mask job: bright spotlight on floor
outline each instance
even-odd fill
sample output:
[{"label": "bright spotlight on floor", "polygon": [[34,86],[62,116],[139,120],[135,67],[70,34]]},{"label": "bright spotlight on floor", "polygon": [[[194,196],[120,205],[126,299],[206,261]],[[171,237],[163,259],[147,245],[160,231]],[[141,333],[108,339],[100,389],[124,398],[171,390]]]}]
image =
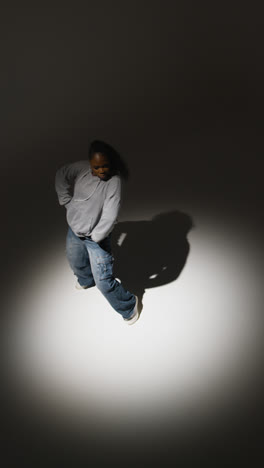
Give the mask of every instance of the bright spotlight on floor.
[{"label": "bright spotlight on floor", "polygon": [[[97,288],[81,291],[74,290],[74,280],[63,253],[49,255],[48,246],[44,258],[33,261],[12,305],[12,312],[8,325],[6,355],[14,384],[27,405],[49,413],[51,422],[55,411],[63,415],[63,420],[74,426],[96,424],[98,431],[118,430],[136,424],[143,428],[159,429],[173,419],[180,425],[191,413],[198,421],[204,415],[214,411],[226,401],[235,400],[237,394],[248,384],[253,363],[256,358],[256,345],[260,340],[260,324],[258,316],[260,299],[256,292],[256,268],[247,255],[248,250],[247,239],[240,239],[239,244],[235,232],[220,232],[213,229],[209,223],[205,222],[190,234],[191,251],[187,263],[178,280],[164,286],[147,290],[144,297],[144,309],[140,319],[133,327],[128,327],[117,313],[113,311]],[[33,277],[33,272],[38,270],[39,274]]]}]

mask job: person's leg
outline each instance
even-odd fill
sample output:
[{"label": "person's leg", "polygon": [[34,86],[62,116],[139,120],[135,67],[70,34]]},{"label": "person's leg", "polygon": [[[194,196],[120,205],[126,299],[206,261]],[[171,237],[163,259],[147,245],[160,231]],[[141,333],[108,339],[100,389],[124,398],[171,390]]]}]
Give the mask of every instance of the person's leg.
[{"label": "person's leg", "polygon": [[124,319],[128,319],[132,316],[136,303],[135,295],[126,290],[113,276],[113,259],[110,248],[110,236],[99,244],[89,239],[85,239],[85,244],[89,253],[92,272],[96,285],[110,304],[117,312],[121,314]]},{"label": "person's leg", "polygon": [[77,278],[80,285],[86,288],[90,287],[95,286],[95,283],[91,269],[90,261],[89,257],[84,241],[74,234],[70,227],[68,230],[66,241],[66,253],[69,264],[74,273]]}]

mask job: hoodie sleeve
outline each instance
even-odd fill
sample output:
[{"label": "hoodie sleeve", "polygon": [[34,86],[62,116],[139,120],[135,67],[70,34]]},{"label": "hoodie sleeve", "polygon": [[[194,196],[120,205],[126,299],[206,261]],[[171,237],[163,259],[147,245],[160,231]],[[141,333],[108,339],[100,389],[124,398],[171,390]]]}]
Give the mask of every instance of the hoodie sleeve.
[{"label": "hoodie sleeve", "polygon": [[55,189],[57,193],[60,206],[61,205],[65,205],[71,201],[73,193],[74,184],[77,176],[83,169],[84,165],[84,161],[80,161],[73,163],[64,165],[56,172],[55,181]]},{"label": "hoodie sleeve", "polygon": [[106,198],[104,202],[102,213],[100,220],[93,230],[91,234],[92,240],[98,243],[104,239],[112,230],[117,221],[117,218],[120,206],[121,198],[121,181],[119,177],[114,178],[116,179],[112,179],[112,183],[109,187],[107,193]]}]

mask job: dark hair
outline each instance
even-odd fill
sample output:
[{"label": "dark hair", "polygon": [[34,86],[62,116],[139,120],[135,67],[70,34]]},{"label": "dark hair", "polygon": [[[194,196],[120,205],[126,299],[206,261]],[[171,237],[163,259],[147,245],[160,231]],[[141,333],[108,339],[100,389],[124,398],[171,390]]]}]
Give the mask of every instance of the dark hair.
[{"label": "dark hair", "polygon": [[110,162],[112,170],[115,174],[119,174],[123,179],[127,180],[129,177],[129,170],[126,164],[121,157],[121,155],[110,145],[102,141],[98,140],[94,140],[90,145],[88,155],[90,161],[95,153],[99,153],[107,156]]}]

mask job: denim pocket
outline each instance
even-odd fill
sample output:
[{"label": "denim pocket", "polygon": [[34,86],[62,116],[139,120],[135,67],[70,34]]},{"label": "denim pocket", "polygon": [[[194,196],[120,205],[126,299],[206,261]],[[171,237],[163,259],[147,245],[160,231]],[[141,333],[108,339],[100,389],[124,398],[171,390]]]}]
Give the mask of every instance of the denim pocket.
[{"label": "denim pocket", "polygon": [[99,280],[102,280],[107,279],[112,277],[113,273],[113,265],[114,259],[112,255],[107,255],[109,256],[99,257],[97,259],[97,264],[98,274]]}]

